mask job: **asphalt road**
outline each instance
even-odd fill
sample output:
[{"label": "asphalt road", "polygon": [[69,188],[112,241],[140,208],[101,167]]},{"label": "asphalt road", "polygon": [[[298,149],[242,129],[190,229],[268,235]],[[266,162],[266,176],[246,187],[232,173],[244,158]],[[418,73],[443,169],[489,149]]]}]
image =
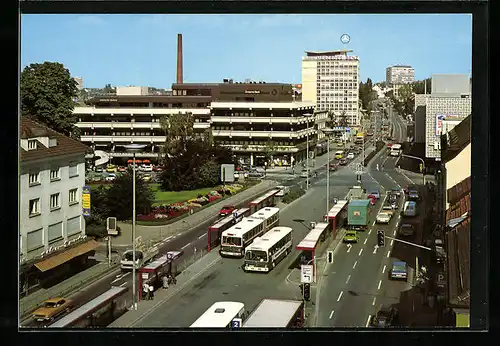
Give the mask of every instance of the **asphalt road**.
[{"label": "asphalt road", "polygon": [[[360,242],[351,246],[345,245],[336,253],[333,264],[327,266],[321,284],[321,288],[317,303],[321,308],[318,313],[316,326],[325,327],[363,327],[367,325],[371,316],[384,304],[398,304],[402,292],[410,290],[415,266],[415,259],[418,255],[420,249],[387,239],[384,247],[376,249],[377,235],[377,229],[385,230],[386,235],[397,238],[397,228],[401,222],[411,222],[416,228],[416,236],[412,239],[406,239],[421,244],[423,214],[415,218],[402,220],[398,213],[394,216],[389,225],[375,225],[376,211],[370,215],[370,227],[368,231],[360,233]],[[401,188],[409,182],[395,170],[396,158],[388,157],[386,152],[381,152],[368,166],[367,180],[365,184],[367,191],[371,188],[370,184],[378,185],[384,192],[396,187]],[[388,280],[392,262],[400,260],[407,262],[410,268],[407,282]],[[402,127],[395,127],[395,137],[401,138]],[[383,201],[379,201],[374,208],[377,212],[383,206]],[[420,209],[424,210],[426,201],[420,201]],[[401,210],[404,199],[400,198],[398,211]],[[381,168],[383,163],[384,168],[378,171],[376,169],[377,162]]]},{"label": "asphalt road", "polygon": [[[293,219],[303,219],[307,221],[321,221],[326,211],[326,200],[324,183],[325,177],[320,177],[312,184],[308,193],[280,211],[280,225],[292,227],[294,231],[293,251],[274,270],[267,274],[244,273],[241,268],[243,260],[237,259],[223,258],[190,283],[172,298],[168,300],[138,322],[134,327],[188,327],[210,306],[216,301],[225,300],[244,302],[247,310],[251,310],[264,298],[287,298],[296,299],[300,297],[300,290],[297,286],[286,281],[286,276],[290,273],[289,267],[299,254],[294,248],[309,231],[304,226],[293,221]],[[355,175],[348,169],[342,169],[331,174],[331,196],[345,196],[351,186],[356,184]]]}]

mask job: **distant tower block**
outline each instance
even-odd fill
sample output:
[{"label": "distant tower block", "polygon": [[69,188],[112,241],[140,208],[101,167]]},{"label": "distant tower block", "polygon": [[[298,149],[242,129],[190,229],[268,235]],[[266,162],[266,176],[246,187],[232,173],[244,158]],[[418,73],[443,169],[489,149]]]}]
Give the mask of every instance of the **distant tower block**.
[{"label": "distant tower block", "polygon": [[177,45],[177,83],[182,85],[183,81],[183,57],[182,38],[182,34],[178,34]]}]

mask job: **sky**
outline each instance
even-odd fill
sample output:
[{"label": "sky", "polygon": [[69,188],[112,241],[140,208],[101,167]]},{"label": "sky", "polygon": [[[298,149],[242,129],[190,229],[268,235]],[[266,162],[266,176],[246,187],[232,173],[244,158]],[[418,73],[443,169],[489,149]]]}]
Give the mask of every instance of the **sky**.
[{"label": "sky", "polygon": [[[385,81],[385,69],[389,66],[399,64],[411,65],[415,70],[415,79],[421,80],[435,74],[457,73],[471,74],[472,62],[472,15],[464,14],[362,14],[303,15],[299,14],[254,15],[82,15],[21,15],[21,69],[30,64],[48,61],[63,63],[73,77],[82,77],[85,88],[99,88],[108,83],[117,86],[131,85],[170,88],[176,77],[177,33],[183,34],[184,82],[198,83],[221,82],[226,77],[240,82],[248,78],[257,81],[288,83],[301,83],[301,61],[305,50],[325,50],[352,49],[351,55],[359,56],[361,81],[371,78],[374,82]],[[339,39],[344,32],[350,36],[350,42],[345,46]]]}]

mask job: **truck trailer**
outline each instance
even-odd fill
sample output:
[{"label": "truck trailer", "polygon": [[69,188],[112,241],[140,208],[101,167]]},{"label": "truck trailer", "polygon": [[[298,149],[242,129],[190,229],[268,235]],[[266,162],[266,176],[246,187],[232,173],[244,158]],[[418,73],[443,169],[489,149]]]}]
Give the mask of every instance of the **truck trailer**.
[{"label": "truck trailer", "polygon": [[348,205],[348,228],[352,230],[362,231],[367,230],[368,226],[368,217],[370,204],[370,200],[366,199],[360,200],[351,200]]}]

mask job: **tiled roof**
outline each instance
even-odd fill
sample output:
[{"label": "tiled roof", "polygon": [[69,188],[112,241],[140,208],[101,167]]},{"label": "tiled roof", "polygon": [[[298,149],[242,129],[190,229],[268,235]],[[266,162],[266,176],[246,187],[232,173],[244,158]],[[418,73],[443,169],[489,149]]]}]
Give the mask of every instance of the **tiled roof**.
[{"label": "tiled roof", "polygon": [[447,162],[451,160],[459,154],[467,145],[471,143],[471,115],[469,115],[451,130],[445,134],[441,136],[441,158],[443,162]]},{"label": "tiled roof", "polygon": [[467,194],[470,194],[471,188],[471,178],[470,176],[465,179],[459,183],[447,190],[448,203],[453,204]]},{"label": "tiled roof", "polygon": [[44,125],[41,124],[26,117],[21,117],[20,136],[21,139],[27,139],[37,137],[43,137],[56,138],[57,144],[52,147],[45,147],[42,143],[38,143],[37,149],[27,151],[21,148],[20,151],[21,162],[24,162],[41,159],[76,154],[82,154],[82,155],[91,150],[90,148],[79,141],[68,137],[53,130]]},{"label": "tiled roof", "polygon": [[468,218],[446,234],[446,238],[448,261],[448,298],[450,305],[468,307],[470,302],[469,295],[470,297],[470,219]]}]

